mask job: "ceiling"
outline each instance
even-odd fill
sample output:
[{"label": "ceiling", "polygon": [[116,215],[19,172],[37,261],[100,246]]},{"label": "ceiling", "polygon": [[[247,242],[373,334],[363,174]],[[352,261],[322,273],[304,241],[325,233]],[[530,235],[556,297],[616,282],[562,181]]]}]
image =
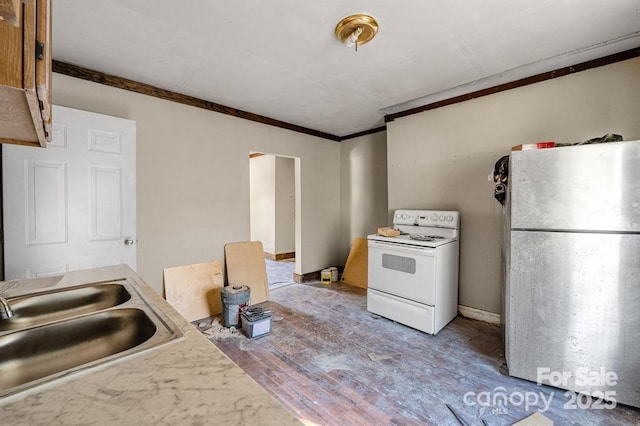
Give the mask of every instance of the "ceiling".
[{"label": "ceiling", "polygon": [[[316,0],[312,1],[290,0],[53,0],[53,59],[63,61],[341,137],[382,126],[385,115],[510,81],[594,59],[640,46],[640,0]],[[370,43],[360,46],[357,52],[342,45],[335,36],[334,27],[344,16],[362,12],[371,14],[379,21],[380,31]]]}]

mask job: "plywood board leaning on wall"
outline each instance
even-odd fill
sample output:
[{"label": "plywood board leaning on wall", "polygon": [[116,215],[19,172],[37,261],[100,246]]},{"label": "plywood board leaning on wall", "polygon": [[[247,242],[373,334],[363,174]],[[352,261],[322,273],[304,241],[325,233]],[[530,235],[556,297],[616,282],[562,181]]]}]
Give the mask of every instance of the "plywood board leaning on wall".
[{"label": "plywood board leaning on wall", "polygon": [[247,285],[250,289],[250,304],[257,304],[269,300],[269,292],[263,246],[260,241],[231,243],[225,245],[225,257],[228,285]]},{"label": "plywood board leaning on wall", "polygon": [[347,259],[342,277],[342,281],[348,284],[363,288],[368,288],[368,254],[367,239],[361,238],[356,238],[353,243],[349,255]]},{"label": "plywood board leaning on wall", "polygon": [[221,262],[214,261],[206,263],[195,264],[164,269],[164,285],[165,299],[182,315],[189,321],[193,321],[222,313],[221,298],[221,290],[224,285]]}]

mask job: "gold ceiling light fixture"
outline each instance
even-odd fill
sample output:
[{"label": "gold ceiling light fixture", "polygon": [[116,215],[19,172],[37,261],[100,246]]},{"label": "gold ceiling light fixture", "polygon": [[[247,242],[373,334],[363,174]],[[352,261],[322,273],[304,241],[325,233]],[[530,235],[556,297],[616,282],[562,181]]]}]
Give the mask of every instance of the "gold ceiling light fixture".
[{"label": "gold ceiling light fixture", "polygon": [[379,27],[378,23],[375,18],[367,14],[355,14],[343,18],[336,26],[335,33],[340,42],[350,48],[355,46],[356,52],[358,46],[366,43],[373,39],[377,32]]}]

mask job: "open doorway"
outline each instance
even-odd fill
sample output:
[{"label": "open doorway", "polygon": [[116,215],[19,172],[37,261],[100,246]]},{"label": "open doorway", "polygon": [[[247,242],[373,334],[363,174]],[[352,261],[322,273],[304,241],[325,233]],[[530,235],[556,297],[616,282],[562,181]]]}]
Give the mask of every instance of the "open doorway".
[{"label": "open doorway", "polygon": [[261,153],[251,153],[249,157],[250,163],[250,229],[252,241],[261,241],[263,245],[269,288],[271,289],[295,283],[296,264],[299,260],[296,256],[296,159],[290,157]]}]

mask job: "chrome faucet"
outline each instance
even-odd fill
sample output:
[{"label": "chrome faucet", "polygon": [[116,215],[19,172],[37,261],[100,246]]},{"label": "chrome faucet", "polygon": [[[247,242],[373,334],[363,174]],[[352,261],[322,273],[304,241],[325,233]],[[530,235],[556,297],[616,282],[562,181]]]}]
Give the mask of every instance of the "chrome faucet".
[{"label": "chrome faucet", "polygon": [[14,316],[14,313],[6,299],[2,297],[0,297],[0,319],[8,319]]}]

